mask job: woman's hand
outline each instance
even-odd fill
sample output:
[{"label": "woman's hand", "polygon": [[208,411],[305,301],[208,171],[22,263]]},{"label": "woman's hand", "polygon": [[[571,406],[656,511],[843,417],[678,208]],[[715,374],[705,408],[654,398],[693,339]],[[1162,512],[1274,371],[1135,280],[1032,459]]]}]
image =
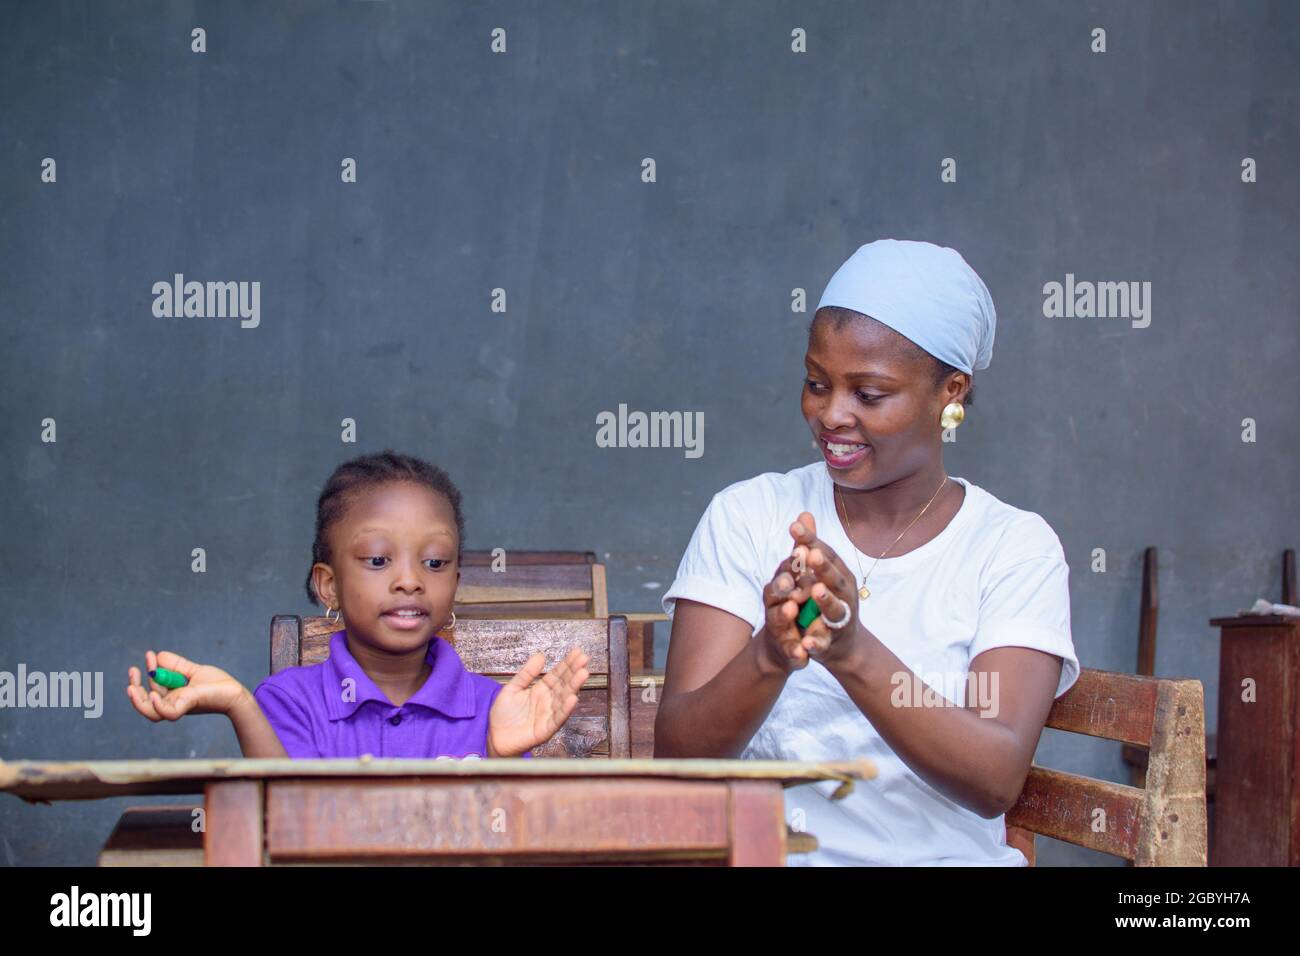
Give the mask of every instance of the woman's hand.
[{"label": "woman's hand", "polygon": [[[809,598],[815,578],[806,567],[806,548],[804,553],[797,552],[781,562],[763,593],[765,612],[765,625],[759,636],[765,643],[769,658],[776,667],[785,672],[801,669],[807,665],[809,658],[796,622],[800,606]],[[797,561],[803,565],[802,571]]]},{"label": "woman's hand", "polygon": [[[856,580],[833,549],[817,538],[815,520],[810,513],[804,511],[790,527],[790,533],[795,543],[795,553],[807,567],[810,584],[807,590],[823,612],[805,628],[800,644],[810,658],[821,661],[843,653],[859,633],[859,597]],[[827,619],[834,621],[847,620],[841,628],[833,629],[826,624]]]},{"label": "woman's hand", "polygon": [[250,696],[242,684],[226,672],[213,666],[197,664],[171,652],[164,651],[156,655],[151,649],[146,654],[147,671],[153,671],[160,667],[181,673],[187,678],[187,685],[177,689],[169,689],[150,679],[151,689],[146,691],[141,682],[141,673],[135,665],[129,668],[127,694],[136,710],[151,721],[167,720],[174,721],[188,713],[229,713],[243,700]]},{"label": "woman's hand", "polygon": [[510,757],[517,756],[548,740],[560,729],[577,705],[577,692],[590,674],[584,666],[590,658],[576,646],[548,673],[541,675],[546,661],[541,651],[534,653],[519,672],[503,688],[494,701],[489,717],[488,757]]}]

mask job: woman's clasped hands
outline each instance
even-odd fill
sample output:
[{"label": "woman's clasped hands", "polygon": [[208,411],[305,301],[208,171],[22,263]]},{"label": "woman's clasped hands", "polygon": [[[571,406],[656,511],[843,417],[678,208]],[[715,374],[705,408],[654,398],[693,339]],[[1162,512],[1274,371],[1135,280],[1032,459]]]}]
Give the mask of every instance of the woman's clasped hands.
[{"label": "woman's clasped hands", "polygon": [[[804,668],[810,659],[829,663],[845,656],[857,640],[861,629],[858,618],[859,597],[855,579],[833,549],[817,538],[815,520],[809,512],[802,512],[789,529],[794,545],[791,555],[781,563],[764,591],[765,617],[764,631],[772,660],[788,671]],[[822,611],[801,633],[797,621],[802,606],[811,597]]]}]

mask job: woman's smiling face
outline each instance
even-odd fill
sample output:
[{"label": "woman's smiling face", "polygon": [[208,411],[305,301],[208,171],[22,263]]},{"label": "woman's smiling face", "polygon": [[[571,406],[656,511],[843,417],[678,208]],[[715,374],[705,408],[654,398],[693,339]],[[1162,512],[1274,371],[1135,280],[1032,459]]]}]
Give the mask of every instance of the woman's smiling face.
[{"label": "woman's smiling face", "polygon": [[394,653],[409,652],[424,645],[449,620],[459,578],[458,555],[459,542],[454,511],[446,497],[416,482],[391,482],[363,492],[346,509],[343,518],[330,528],[331,563],[315,565],[317,591],[328,605],[340,607],[348,634],[374,647]]},{"label": "woman's smiling face", "polygon": [[892,329],[872,319],[854,314],[847,322],[839,319],[842,314],[823,309],[813,318],[805,361],[807,374],[802,393],[802,411],[837,484],[856,489],[873,488],[924,468],[941,438],[940,416],[943,406],[951,399],[946,389],[935,389],[933,359]]}]

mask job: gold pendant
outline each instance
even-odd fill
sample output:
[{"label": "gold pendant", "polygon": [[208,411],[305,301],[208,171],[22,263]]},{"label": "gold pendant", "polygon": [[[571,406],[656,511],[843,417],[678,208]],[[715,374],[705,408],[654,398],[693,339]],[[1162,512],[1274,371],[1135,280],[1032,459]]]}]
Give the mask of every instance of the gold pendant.
[{"label": "gold pendant", "polygon": [[870,596],[870,592],[866,586],[862,585],[859,589],[859,594],[861,599],[864,600]]}]

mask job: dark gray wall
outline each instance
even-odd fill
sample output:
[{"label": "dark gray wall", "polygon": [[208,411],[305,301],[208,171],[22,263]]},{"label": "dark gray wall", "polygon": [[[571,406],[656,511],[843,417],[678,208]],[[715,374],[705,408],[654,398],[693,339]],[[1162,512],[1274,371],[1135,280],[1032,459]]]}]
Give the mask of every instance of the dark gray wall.
[{"label": "dark gray wall", "polygon": [[[1162,547],[1159,672],[1202,679],[1214,721],[1218,638],[1206,620],[1278,594],[1281,549],[1300,544],[1294,375],[1300,363],[1297,311],[1296,62],[1300,7],[1278,3],[193,3],[4,3],[0,31],[0,251],[4,405],[0,669],[103,671],[107,701],[97,721],[73,711],[0,710],[3,758],[216,757],[239,753],[228,722],[211,716],[152,726],[129,707],[125,671],[158,645],[222,665],[251,686],[265,675],[269,617],[302,611],[316,494],[331,469],[346,457],[391,446],[441,462],[465,490],[470,547],[593,549],[606,557],[614,609],[654,610],[704,505],[726,483],[814,460],[798,404],[806,314],[791,314],[790,290],[803,286],[814,305],[828,276],[859,243],[887,235],[955,245],[987,280],[1000,315],[994,358],[946,467],[1053,525],[1070,559],[1075,642],[1085,666],[1133,669],[1141,548]],[[0,863],[90,863],[127,800],[35,807],[0,796]],[[155,319],[151,286],[178,271],[193,279],[261,282],[261,326],[242,330],[234,319]],[[595,415],[622,403],[633,409],[703,411],[706,451],[596,448]],[[1044,318],[1042,286],[1065,277],[1152,282],[1152,321]],[[1122,780],[1118,746],[1046,734],[1037,759],[1062,768]],[[1040,840],[1043,863],[1115,862],[1085,852]],[[342,157],[358,159],[359,183],[340,183]],[[489,311],[490,289],[507,288],[508,314]],[[490,53],[489,31],[507,28],[508,53]],[[193,26],[207,28],[208,53],[189,52]],[[808,54],[790,53],[792,28],[808,30]],[[190,572],[191,548],[207,548],[208,573]],[[357,419],[359,442],[340,443],[342,418]],[[1090,30],[1107,29],[1106,54],[1090,53]],[[58,183],[40,183],[43,158],[57,159]],[[958,182],[939,181],[944,157],[958,160]],[[1107,549],[1107,573],[1089,571],[1093,548]],[[640,182],[642,158],[657,160],[657,183]],[[1239,164],[1256,159],[1259,182],[1242,184]],[[44,418],[57,420],[57,444],[39,440]],[[1242,419],[1257,421],[1258,442],[1242,443]]]}]

